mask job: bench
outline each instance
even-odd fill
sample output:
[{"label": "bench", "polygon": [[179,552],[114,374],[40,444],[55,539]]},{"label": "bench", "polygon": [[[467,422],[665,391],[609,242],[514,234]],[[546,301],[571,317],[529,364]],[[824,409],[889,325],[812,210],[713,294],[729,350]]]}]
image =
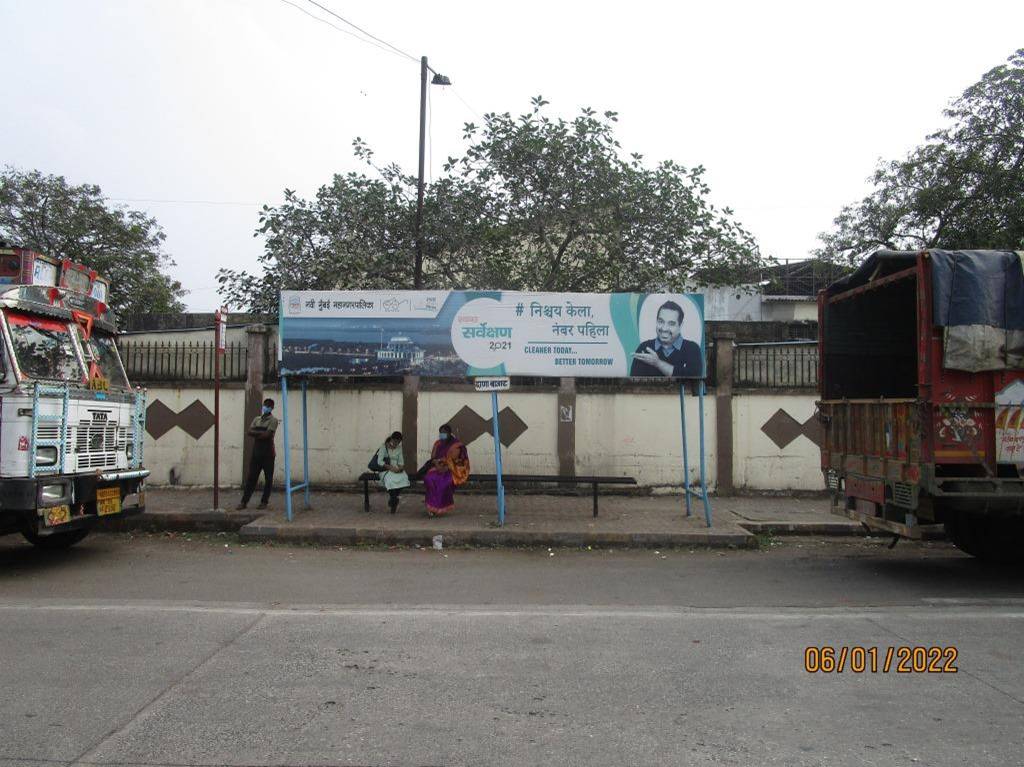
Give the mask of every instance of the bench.
[{"label": "bench", "polygon": [[[598,485],[620,485],[637,486],[636,479],[632,477],[612,476],[590,476],[584,475],[572,476],[513,474],[502,474],[503,485],[518,483],[526,484],[549,483],[564,485],[573,485],[588,484],[592,486],[593,509],[593,517],[598,517]],[[369,483],[380,479],[380,474],[375,472],[364,472],[358,479],[363,483],[364,505],[364,512],[370,512]],[[497,483],[497,474],[472,474],[469,479],[469,483]]]}]

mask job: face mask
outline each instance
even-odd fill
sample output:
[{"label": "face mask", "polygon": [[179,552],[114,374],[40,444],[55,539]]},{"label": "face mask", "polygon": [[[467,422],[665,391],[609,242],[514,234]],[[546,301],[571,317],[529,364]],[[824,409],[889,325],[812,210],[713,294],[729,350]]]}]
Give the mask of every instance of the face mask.
[{"label": "face mask", "polygon": [[439,439],[442,440],[447,440],[450,436],[446,433],[441,432],[443,433],[439,433]]},{"label": "face mask", "polygon": [[262,410],[262,414],[264,415],[268,415],[272,412],[272,408],[263,405]]}]

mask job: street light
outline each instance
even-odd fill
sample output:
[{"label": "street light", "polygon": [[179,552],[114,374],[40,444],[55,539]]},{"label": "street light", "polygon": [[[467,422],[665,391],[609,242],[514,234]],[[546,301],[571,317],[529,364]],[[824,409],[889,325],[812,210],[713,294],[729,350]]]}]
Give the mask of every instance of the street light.
[{"label": "street light", "polygon": [[415,228],[416,252],[414,270],[414,288],[418,290],[422,288],[423,270],[422,220],[423,216],[424,190],[425,140],[426,115],[427,77],[428,70],[434,74],[430,84],[445,86],[451,85],[450,79],[446,76],[438,73],[429,67],[427,56],[422,56],[421,61],[421,93],[419,135],[419,155],[417,204]]}]

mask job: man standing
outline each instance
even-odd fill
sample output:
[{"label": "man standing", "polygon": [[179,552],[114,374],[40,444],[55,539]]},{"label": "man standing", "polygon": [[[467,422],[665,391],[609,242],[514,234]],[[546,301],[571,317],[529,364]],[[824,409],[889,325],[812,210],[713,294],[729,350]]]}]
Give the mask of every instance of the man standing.
[{"label": "man standing", "polygon": [[261,472],[264,474],[264,486],[259,509],[266,509],[272,491],[275,455],[274,438],[279,421],[273,416],[274,400],[267,397],[263,403],[261,414],[252,421],[247,434],[255,440],[242,499],[235,510],[244,510],[255,489]]},{"label": "man standing", "polygon": [[701,377],[703,373],[703,360],[700,346],[692,341],[683,339],[682,332],[684,314],[680,305],[672,301],[667,301],[658,309],[656,323],[656,337],[640,344],[633,356],[630,375],[636,377]]}]

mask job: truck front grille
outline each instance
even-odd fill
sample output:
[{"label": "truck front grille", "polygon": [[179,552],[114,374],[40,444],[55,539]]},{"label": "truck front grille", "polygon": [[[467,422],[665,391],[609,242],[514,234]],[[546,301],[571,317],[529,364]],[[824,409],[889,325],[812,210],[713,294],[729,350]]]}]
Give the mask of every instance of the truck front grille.
[{"label": "truck front grille", "polygon": [[89,419],[82,419],[78,424],[75,434],[74,450],[76,455],[79,470],[89,468],[100,468],[117,466],[117,450],[125,450],[125,445],[127,429],[114,423],[93,421]]}]

